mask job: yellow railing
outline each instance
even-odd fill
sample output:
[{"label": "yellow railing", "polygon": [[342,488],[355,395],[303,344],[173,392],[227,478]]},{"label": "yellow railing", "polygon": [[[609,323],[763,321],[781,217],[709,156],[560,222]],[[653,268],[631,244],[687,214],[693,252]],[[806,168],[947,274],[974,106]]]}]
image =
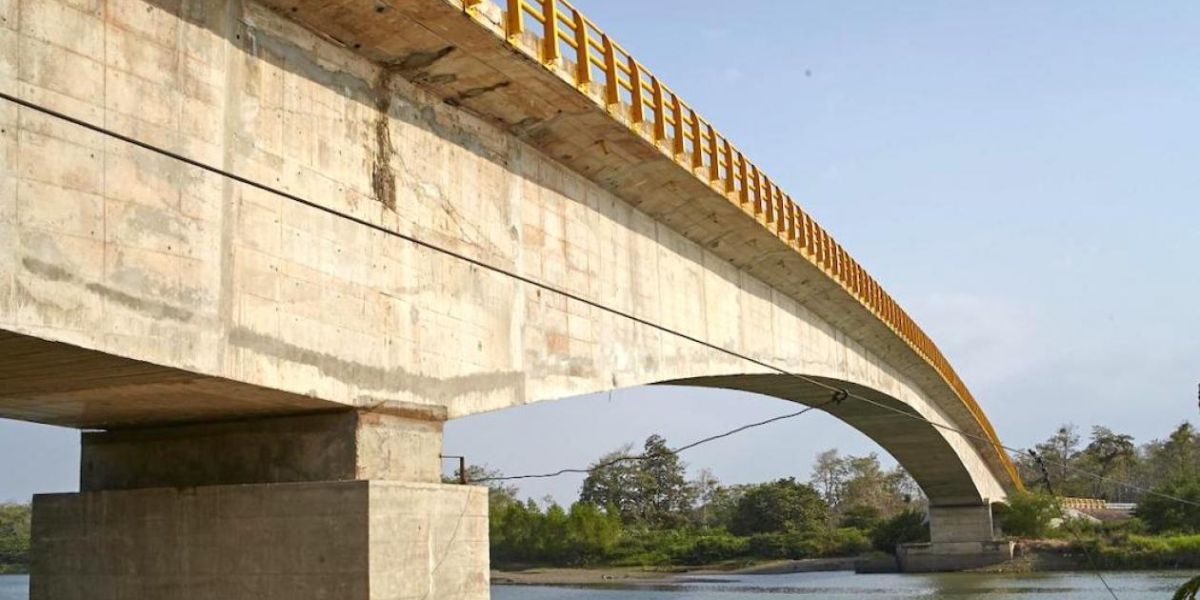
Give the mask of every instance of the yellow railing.
[{"label": "yellow railing", "polygon": [[485,3],[502,12],[501,22],[508,42],[543,63],[713,189],[754,216],[770,231],[786,242],[843,287],[903,339],[940,374],[972,412],[993,443],[1003,465],[1018,488],[1021,480],[978,404],[938,348],[881,286],[821,227],[744,154],[659,79],[579,11],[565,0],[461,0],[465,11],[481,22],[488,20],[483,10]]}]

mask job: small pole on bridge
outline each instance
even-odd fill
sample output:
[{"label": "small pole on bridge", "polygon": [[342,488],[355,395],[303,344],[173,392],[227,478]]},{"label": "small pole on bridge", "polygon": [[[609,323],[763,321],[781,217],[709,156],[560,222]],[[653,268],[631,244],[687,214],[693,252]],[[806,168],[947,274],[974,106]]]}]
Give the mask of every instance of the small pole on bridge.
[{"label": "small pole on bridge", "polygon": [[459,484],[464,485],[468,485],[469,483],[466,469],[465,456],[457,455],[440,455],[442,459],[458,459],[458,476]]}]

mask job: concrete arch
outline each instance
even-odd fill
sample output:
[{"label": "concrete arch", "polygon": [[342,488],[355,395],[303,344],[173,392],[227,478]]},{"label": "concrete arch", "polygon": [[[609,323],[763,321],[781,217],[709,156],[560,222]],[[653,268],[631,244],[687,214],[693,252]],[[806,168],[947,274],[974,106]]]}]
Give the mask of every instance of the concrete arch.
[{"label": "concrete arch", "polygon": [[[887,318],[846,282],[849,258],[811,260],[766,226],[757,209],[722,195],[602,110],[539,63],[514,55],[504,40],[470,22],[459,1],[415,0],[385,9],[366,0],[327,6],[239,0],[181,4],[156,0],[114,0],[91,12],[61,0],[18,0],[21,26],[9,36],[34,58],[0,76],[27,104],[4,103],[0,118],[0,307],[0,416],[100,431],[84,434],[81,494],[40,498],[35,514],[48,545],[34,564],[34,600],[81,595],[93,571],[110,573],[110,589],[151,598],[204,593],[236,597],[313,597],[322,584],[353,591],[344,597],[482,598],[487,596],[486,493],[438,484],[442,424],[446,419],[617,387],[666,382],[756,390],[804,403],[820,396],[754,363],[834,381],[974,436],[969,439],[844,404],[840,417],[878,440],[918,476],[936,506],[968,508],[969,531],[934,514],[935,541],[991,543],[989,504],[1020,485],[986,418],[929,344],[916,344],[911,322]],[[278,555],[275,543],[320,545],[344,530],[357,532],[337,561],[305,563],[317,583],[311,589],[257,561]],[[419,557],[444,548],[462,564],[412,560],[413,577],[395,577],[375,555]],[[127,547],[173,548],[171,587],[145,584],[166,559],[123,556]],[[220,592],[193,578],[209,561],[250,565],[222,579]],[[37,110],[37,103],[163,150],[157,152]],[[213,538],[207,517],[235,519],[254,535]],[[312,30],[358,15],[374,24],[318,33]],[[81,551],[114,561],[79,572]],[[144,514],[176,519],[178,528],[145,527]],[[176,154],[221,169],[235,178],[179,160]]]},{"label": "concrete arch", "polygon": [[[864,397],[889,407],[883,408],[851,397],[829,405],[833,394],[826,388],[789,375],[775,374],[754,374],[691,378],[664,383],[750,392],[808,406],[817,406],[878,444],[909,472],[933,505],[955,506],[984,504],[999,497],[998,491],[971,469],[982,466],[961,455],[962,447],[951,443],[942,430],[917,419],[923,417],[921,413],[897,399],[876,390],[846,381],[824,378],[816,379],[821,383]],[[893,411],[900,411],[917,418],[906,417]]]}]

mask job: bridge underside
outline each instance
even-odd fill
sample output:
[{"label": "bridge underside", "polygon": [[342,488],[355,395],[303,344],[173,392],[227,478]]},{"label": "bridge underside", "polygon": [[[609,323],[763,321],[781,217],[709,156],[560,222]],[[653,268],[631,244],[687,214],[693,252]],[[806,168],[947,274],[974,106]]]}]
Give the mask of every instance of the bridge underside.
[{"label": "bridge underside", "polygon": [[[392,403],[362,409],[161,366],[11,332],[0,332],[0,416],[89,429],[82,437],[80,493],[36,497],[33,598],[79,597],[80,589],[134,589],[141,598],[205,597],[198,589],[226,598],[382,597],[414,590],[440,598],[485,597],[487,586],[486,493],[477,488],[440,484],[442,409]],[[1006,549],[992,543],[991,511],[975,480],[941,432],[916,418],[911,407],[874,389],[835,379],[760,374],[685,378],[660,383],[747,391],[823,408],[875,440],[905,466],[930,497],[936,550],[906,549],[907,569],[939,570],[995,560]],[[830,386],[887,406],[883,408],[851,398],[831,405]]]},{"label": "bridge underside", "polygon": [[[917,348],[785,239],[559,78],[442,0],[324,2],[113,0],[100,4],[52,0],[0,1],[0,67],[0,86],[31,104],[0,103],[0,416],[83,429],[80,492],[35,499],[32,600],[91,598],[410,598],[479,600],[488,594],[486,493],[440,482],[441,427],[445,419],[619,387],[666,382],[754,391],[809,405],[828,400],[828,391],[774,375],[745,375],[746,364],[712,348],[727,348],[978,435],[967,441],[917,420],[851,401],[827,409],[882,444],[910,470],[931,499],[934,543],[970,546],[991,538],[989,503],[1015,484],[989,436],[987,420]],[[36,110],[40,105],[238,176],[238,180]],[[493,264],[521,278],[482,268]]]}]

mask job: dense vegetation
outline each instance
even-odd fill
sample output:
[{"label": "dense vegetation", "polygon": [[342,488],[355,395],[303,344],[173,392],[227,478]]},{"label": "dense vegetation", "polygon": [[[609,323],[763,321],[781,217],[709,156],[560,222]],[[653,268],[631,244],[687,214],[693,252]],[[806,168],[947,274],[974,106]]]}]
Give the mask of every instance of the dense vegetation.
[{"label": "dense vegetation", "polygon": [[0,504],[0,574],[11,573],[23,573],[28,571],[29,563],[31,513],[29,505]]},{"label": "dense vegetation", "polygon": [[[493,562],[499,566],[536,565],[574,566],[599,564],[652,565],[695,565],[763,559],[858,555],[876,548],[891,552],[897,543],[927,539],[919,490],[903,470],[884,471],[875,455],[842,457],[832,450],[820,455],[810,484],[789,478],[753,485],[722,485],[706,470],[694,480],[687,480],[685,466],[660,436],[650,436],[638,453],[626,446],[596,460],[581,487],[580,499],[569,507],[517,500],[515,488],[494,485],[491,497],[491,537]],[[473,481],[496,475],[479,468],[467,474]]]},{"label": "dense vegetation", "polygon": [[[706,470],[690,481],[683,463],[660,436],[651,436],[637,453],[627,445],[596,460],[582,485],[579,500],[566,508],[551,502],[518,501],[516,488],[493,486],[491,530],[493,562],[498,565],[687,565],[746,562],[757,559],[847,556],[872,551],[893,552],[897,544],[928,539],[923,496],[903,469],[884,470],[876,456],[842,456],[833,450],[819,454],[808,482],[787,478],[753,485],[722,485]],[[1164,439],[1137,446],[1131,437],[1097,426],[1085,446],[1072,426],[1064,426],[1035,448],[1045,461],[1049,486],[1038,463],[1028,455],[1016,459],[1030,492],[1014,494],[996,515],[1006,533],[1017,538],[1065,538],[1113,566],[1200,566],[1200,509],[1180,503],[1168,497],[1200,501],[1200,434],[1186,422]],[[1057,500],[1045,491],[1050,487],[1057,494],[1140,503],[1134,519],[1114,525],[1099,526],[1066,518]],[[468,474],[474,480],[496,474],[477,469]]]}]

